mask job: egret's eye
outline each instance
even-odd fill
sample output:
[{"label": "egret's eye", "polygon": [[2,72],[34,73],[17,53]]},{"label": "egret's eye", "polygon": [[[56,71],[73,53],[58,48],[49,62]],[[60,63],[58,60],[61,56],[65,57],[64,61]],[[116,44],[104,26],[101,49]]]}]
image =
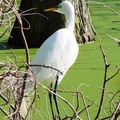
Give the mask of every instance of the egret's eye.
[{"label": "egret's eye", "polygon": [[62,8],[62,5],[58,5],[57,8]]}]

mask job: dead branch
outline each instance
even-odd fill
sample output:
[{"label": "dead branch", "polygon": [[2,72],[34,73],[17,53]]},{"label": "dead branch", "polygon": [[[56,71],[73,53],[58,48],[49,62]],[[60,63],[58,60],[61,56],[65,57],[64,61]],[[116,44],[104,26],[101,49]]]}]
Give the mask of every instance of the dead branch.
[{"label": "dead branch", "polygon": [[104,74],[104,78],[102,90],[101,98],[98,111],[96,116],[95,119],[96,120],[98,119],[102,109],[104,98],[105,94],[106,84],[107,80],[106,82],[107,78],[108,69],[110,65],[110,64],[107,63],[107,61],[105,53],[101,45],[100,47],[103,57],[105,68]]},{"label": "dead branch", "polygon": [[[8,100],[7,99],[4,95],[0,94],[0,98],[2,98],[6,103],[7,104],[8,104]],[[12,108],[13,111],[14,109],[13,104],[12,106],[10,103],[10,107]]]},{"label": "dead branch", "polygon": [[[21,34],[25,48],[26,56],[26,64],[27,62],[26,66],[26,70],[27,72],[29,68],[28,64],[29,66],[29,60],[30,62],[29,57],[29,52],[25,36],[23,30],[22,20],[20,14],[19,14],[17,9],[16,8],[15,4],[15,0],[12,2],[13,1],[9,1],[5,0],[4,3],[4,4],[7,8],[7,10],[2,10],[2,13],[7,13],[12,11],[17,18],[19,23],[19,26]],[[19,112],[23,97],[24,97],[24,93],[26,85],[26,81],[27,75],[25,72],[23,79],[23,81],[24,81],[22,85],[22,89],[21,90],[18,86],[17,91],[17,97],[15,97],[15,101],[14,114],[12,115],[14,120],[20,118],[21,118]],[[10,74],[9,71],[8,73]]]},{"label": "dead branch", "polygon": [[115,109],[113,113],[110,117],[110,120],[114,120],[112,119],[117,120],[120,115],[120,102],[119,100],[118,104],[117,104]]},{"label": "dead branch", "polygon": [[[108,78],[107,79],[108,69],[110,65],[110,64],[107,63],[107,61],[105,53],[101,45],[100,47],[103,57],[105,68],[104,74],[104,78],[102,90],[101,98],[98,111],[96,116],[95,119],[95,120],[99,119],[100,114],[102,109],[104,99],[106,87],[106,83],[114,77],[119,73],[119,68],[118,70],[114,75]],[[103,118],[103,119],[107,119],[111,117],[105,117],[107,118]],[[114,111],[114,113],[115,113],[115,112]],[[102,119],[101,118],[101,120],[102,120]]]},{"label": "dead branch", "polygon": [[88,105],[87,107],[85,99],[82,93],[81,97],[82,96],[83,103],[85,107],[86,115],[88,120],[90,120],[89,112],[88,111],[88,107],[91,107]]},{"label": "dead branch", "polygon": [[109,6],[101,2],[91,1],[87,2],[90,3],[96,3],[96,4],[104,6],[106,8],[107,8],[117,15],[120,16],[120,13],[119,13]]},{"label": "dead branch", "polygon": [[54,70],[60,73],[61,74],[63,74],[63,72],[53,67],[45,65],[41,65],[33,64],[35,65],[31,64],[30,65],[30,66],[39,67],[49,68]]},{"label": "dead branch", "polygon": [[116,73],[112,76],[110,78],[106,79],[106,83],[107,82],[113,78],[119,73],[120,69],[118,69]]},{"label": "dead branch", "polygon": [[120,40],[111,36],[108,34],[106,34],[107,36],[113,40],[120,46]]}]

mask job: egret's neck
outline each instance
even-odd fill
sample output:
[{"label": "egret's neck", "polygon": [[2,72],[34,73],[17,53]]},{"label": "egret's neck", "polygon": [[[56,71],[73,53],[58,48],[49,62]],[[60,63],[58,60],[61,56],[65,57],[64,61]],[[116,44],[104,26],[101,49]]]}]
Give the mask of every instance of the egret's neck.
[{"label": "egret's neck", "polygon": [[65,27],[73,31],[74,31],[74,11],[71,12],[71,13],[66,16],[66,20]]}]

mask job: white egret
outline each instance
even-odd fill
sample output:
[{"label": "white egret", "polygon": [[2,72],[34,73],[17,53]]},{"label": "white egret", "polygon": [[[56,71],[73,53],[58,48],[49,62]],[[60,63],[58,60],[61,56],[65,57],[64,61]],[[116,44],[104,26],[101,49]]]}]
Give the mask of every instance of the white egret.
[{"label": "white egret", "polygon": [[[63,1],[55,8],[51,8],[44,10],[47,11],[52,11],[64,14],[66,19],[65,28],[60,29],[58,30],[49,37],[42,45],[33,58],[31,62],[31,65],[44,65],[52,67],[62,72],[62,74],[55,70],[54,69],[37,66],[31,66],[33,72],[38,82],[45,81],[43,80],[50,81],[51,84],[50,85],[52,91],[52,84],[55,84],[54,90],[53,91],[55,94],[53,94],[53,98],[55,102],[55,103],[59,118],[60,119],[59,111],[57,102],[56,98],[56,92],[57,86],[61,81],[70,67],[72,66],[76,59],[78,54],[78,46],[73,32],[74,28],[74,9],[73,5],[69,2],[67,1]],[[53,119],[55,119],[53,110],[52,105],[52,95],[50,91],[49,94],[50,102],[52,113]]]}]

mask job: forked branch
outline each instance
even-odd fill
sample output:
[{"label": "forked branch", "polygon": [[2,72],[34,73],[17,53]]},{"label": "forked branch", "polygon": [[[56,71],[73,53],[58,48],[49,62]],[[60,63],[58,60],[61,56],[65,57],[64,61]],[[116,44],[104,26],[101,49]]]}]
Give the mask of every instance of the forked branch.
[{"label": "forked branch", "polygon": [[106,84],[107,80],[106,82],[107,78],[108,69],[110,65],[110,64],[107,63],[107,61],[105,53],[101,45],[100,48],[103,56],[105,68],[104,74],[104,78],[102,90],[101,98],[98,111],[96,116],[95,119],[96,120],[99,118],[102,108],[104,99],[105,92],[106,86]]}]

